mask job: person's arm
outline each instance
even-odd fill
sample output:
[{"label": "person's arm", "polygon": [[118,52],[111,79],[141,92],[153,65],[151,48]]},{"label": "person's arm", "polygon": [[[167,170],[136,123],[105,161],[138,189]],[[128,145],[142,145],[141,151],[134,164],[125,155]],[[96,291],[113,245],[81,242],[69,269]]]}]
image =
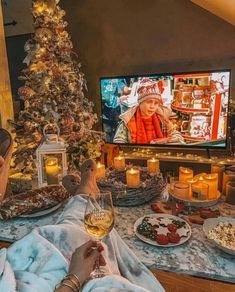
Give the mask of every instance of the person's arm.
[{"label": "person's arm", "polygon": [[101,252],[103,249],[102,245],[97,246],[97,242],[91,240],[76,249],[72,256],[68,273],[56,287],[54,292],[78,292],[84,283],[89,277],[94,268],[96,261],[99,260],[99,264],[104,266],[106,264]]},{"label": "person's arm", "polygon": [[124,123],[125,122],[121,121],[117,129],[114,137],[113,140],[114,143],[130,143],[130,139],[128,129]]}]

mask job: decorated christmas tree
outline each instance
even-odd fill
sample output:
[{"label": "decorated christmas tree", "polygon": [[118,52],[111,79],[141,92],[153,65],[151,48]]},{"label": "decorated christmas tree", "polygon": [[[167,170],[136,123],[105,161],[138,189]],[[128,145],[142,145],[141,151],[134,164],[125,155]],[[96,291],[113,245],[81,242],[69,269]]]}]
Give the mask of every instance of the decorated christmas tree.
[{"label": "decorated christmas tree", "polygon": [[84,76],[80,70],[81,65],[77,60],[77,55],[73,50],[73,46],[69,35],[65,30],[67,22],[63,20],[65,13],[58,5],[59,0],[35,0],[32,7],[33,19],[33,24],[35,32],[31,39],[26,42],[25,49],[27,55],[23,62],[27,65],[19,79],[25,81],[24,86],[20,87],[18,91],[19,97],[24,101],[24,108],[19,114],[15,129],[16,135],[16,150],[13,155],[13,165],[16,170],[20,172],[33,174],[36,173],[35,152],[43,138],[42,128],[49,123],[55,123],[59,126],[61,136],[67,144],[68,160],[70,164],[70,169],[78,166],[87,158],[95,158],[100,156],[100,150],[102,143],[102,138],[100,133],[92,130],[94,125],[97,121],[97,116],[93,111],[93,103],[85,97],[83,92],[86,87]]}]

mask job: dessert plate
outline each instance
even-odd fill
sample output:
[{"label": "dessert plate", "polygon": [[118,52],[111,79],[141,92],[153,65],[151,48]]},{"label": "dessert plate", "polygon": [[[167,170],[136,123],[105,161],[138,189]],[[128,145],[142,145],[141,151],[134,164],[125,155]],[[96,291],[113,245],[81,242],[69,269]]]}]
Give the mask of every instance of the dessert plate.
[{"label": "dessert plate", "polygon": [[[134,231],[137,237],[141,240],[149,244],[160,247],[172,247],[180,245],[188,241],[192,233],[190,225],[186,221],[179,217],[172,215],[160,213],[156,213],[154,214],[146,215],[138,219],[137,220],[134,225]],[[172,227],[175,228],[175,231],[180,237],[179,241],[175,243],[170,242],[166,244],[159,244],[156,240],[156,235],[163,235],[167,236],[167,234],[171,233]]]}]

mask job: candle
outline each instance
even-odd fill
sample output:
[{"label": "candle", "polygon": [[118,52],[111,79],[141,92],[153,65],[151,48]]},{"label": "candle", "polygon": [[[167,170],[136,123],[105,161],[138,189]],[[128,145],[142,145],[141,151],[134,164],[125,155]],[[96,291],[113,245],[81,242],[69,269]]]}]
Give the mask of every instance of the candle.
[{"label": "candle", "polygon": [[105,165],[100,163],[99,161],[97,164],[96,178],[99,179],[101,179],[105,177]]},{"label": "candle", "polygon": [[135,169],[131,168],[126,171],[126,175],[127,187],[132,188],[138,188],[140,185],[140,171],[137,169]]},{"label": "candle", "polygon": [[148,158],[147,163],[148,172],[153,174],[157,174],[159,171],[159,160],[154,158],[150,159],[149,160]]},{"label": "candle", "polygon": [[187,179],[186,182],[187,183],[189,184],[189,196],[191,199],[192,195],[192,184],[196,183],[197,181],[198,183],[198,179],[196,178],[190,178],[192,179]]},{"label": "candle", "polygon": [[209,201],[211,199],[215,199],[217,197],[218,191],[218,173],[211,173],[213,174],[208,174],[204,176],[204,182],[209,185],[208,197]]},{"label": "candle", "polygon": [[222,189],[223,174],[225,167],[221,164],[214,164],[216,165],[212,165],[211,168],[211,173],[218,173],[218,189],[221,193]]},{"label": "candle", "polygon": [[226,202],[230,204],[235,205],[235,181],[229,181],[226,185]]},{"label": "candle", "polygon": [[179,181],[184,182],[186,182],[187,179],[192,179],[193,177],[193,170],[189,168],[186,168],[181,166],[180,168],[179,166]]},{"label": "candle", "polygon": [[180,198],[185,199],[189,199],[189,184],[184,182],[177,182],[179,183],[175,183],[174,188],[174,194]]},{"label": "candle", "polygon": [[52,158],[48,158],[45,162],[45,168],[47,180],[47,184],[49,185],[54,184],[58,184],[59,182],[58,176],[59,172],[59,170],[58,159],[55,157],[50,157]]},{"label": "candle", "polygon": [[192,193],[192,197],[197,199],[200,200],[207,200],[208,198],[208,192],[209,188],[208,184],[205,183],[200,181],[199,181],[192,183],[191,187]]},{"label": "candle", "polygon": [[235,172],[228,170],[226,170],[223,174],[222,192],[223,195],[226,195],[226,184],[230,181],[235,181]]},{"label": "candle", "polygon": [[201,173],[196,175],[195,174],[194,179],[197,179],[198,181],[203,182],[204,180],[204,176],[208,174],[205,173]]},{"label": "candle", "polygon": [[114,167],[117,171],[121,171],[125,170],[125,159],[124,157],[119,155],[120,156],[114,157]]}]

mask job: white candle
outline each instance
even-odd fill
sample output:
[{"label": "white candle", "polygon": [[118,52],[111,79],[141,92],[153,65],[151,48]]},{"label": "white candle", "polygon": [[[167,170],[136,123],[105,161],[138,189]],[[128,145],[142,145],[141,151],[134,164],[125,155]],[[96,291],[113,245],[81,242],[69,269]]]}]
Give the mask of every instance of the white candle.
[{"label": "white candle", "polygon": [[121,171],[125,170],[125,159],[124,157],[119,155],[120,156],[114,157],[114,167],[117,171]]},{"label": "white candle", "polygon": [[132,188],[138,188],[140,185],[140,171],[139,169],[135,169],[131,168],[126,171],[126,175],[127,187]]},{"label": "white candle", "polygon": [[208,184],[205,183],[200,181],[198,181],[194,183],[191,186],[192,194],[192,198],[195,198],[199,200],[204,200],[208,199],[208,192],[209,188]]},{"label": "white candle", "polygon": [[186,168],[181,166],[180,168],[179,166],[179,181],[186,182],[187,179],[192,179],[193,177],[193,170],[189,168]]},{"label": "white candle", "polygon": [[154,158],[150,159],[149,160],[148,158],[147,163],[148,172],[154,174],[158,174],[159,170],[159,160]]},{"label": "white candle", "polygon": [[189,184],[187,183],[181,182],[177,182],[179,183],[175,183],[174,188],[174,194],[178,197],[183,199],[187,199],[191,198],[189,196]]},{"label": "white candle", "polygon": [[97,164],[97,168],[96,177],[97,179],[101,179],[105,177],[105,165],[100,163],[99,161]]},{"label": "white candle", "polygon": [[186,182],[187,183],[189,184],[189,196],[191,199],[192,195],[192,184],[196,183],[198,180],[197,178],[190,178],[192,179],[187,179]]},{"label": "white candle", "polygon": [[196,175],[195,174],[194,179],[197,179],[198,181],[203,182],[204,180],[204,176],[208,174],[205,173],[201,173]]},{"label": "white candle", "polygon": [[208,174],[204,176],[204,181],[207,185],[208,183],[209,188],[208,199],[215,199],[217,197],[218,191],[218,174],[216,173],[212,173],[214,174]]},{"label": "white candle", "polygon": [[59,182],[58,176],[59,172],[59,170],[58,159],[55,157],[50,157],[52,158],[48,158],[45,162],[45,168],[47,180],[47,184],[49,185],[54,184],[58,184]]}]

